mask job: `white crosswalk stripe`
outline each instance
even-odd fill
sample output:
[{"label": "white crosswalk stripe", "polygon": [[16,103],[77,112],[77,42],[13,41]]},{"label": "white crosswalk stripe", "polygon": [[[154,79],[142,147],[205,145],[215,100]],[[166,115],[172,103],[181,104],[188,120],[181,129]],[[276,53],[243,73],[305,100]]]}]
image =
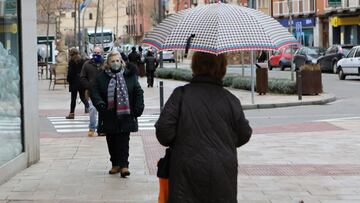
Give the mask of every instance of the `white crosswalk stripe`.
[{"label": "white crosswalk stripe", "polygon": [[[50,121],[58,133],[63,133],[86,132],[88,131],[89,121],[89,116],[75,116],[75,119],[67,119],[64,117],[47,117]],[[155,130],[154,125],[158,119],[159,115],[144,115],[138,118],[139,131],[140,130]]]},{"label": "white crosswalk stripe", "polygon": [[20,118],[0,118],[0,134],[19,134],[21,131],[21,122]]}]

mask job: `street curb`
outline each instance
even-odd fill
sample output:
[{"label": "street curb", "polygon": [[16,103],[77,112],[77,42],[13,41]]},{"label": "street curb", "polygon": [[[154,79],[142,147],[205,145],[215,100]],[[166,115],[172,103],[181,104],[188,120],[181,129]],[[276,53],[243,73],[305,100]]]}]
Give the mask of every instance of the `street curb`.
[{"label": "street curb", "polygon": [[336,101],[336,97],[334,96],[330,96],[329,98],[321,99],[322,100],[308,101],[291,102],[285,103],[279,103],[275,104],[271,103],[267,104],[248,104],[242,105],[242,107],[244,110],[261,109],[273,108],[290,107],[295,106],[314,105],[323,105],[332,102]]}]

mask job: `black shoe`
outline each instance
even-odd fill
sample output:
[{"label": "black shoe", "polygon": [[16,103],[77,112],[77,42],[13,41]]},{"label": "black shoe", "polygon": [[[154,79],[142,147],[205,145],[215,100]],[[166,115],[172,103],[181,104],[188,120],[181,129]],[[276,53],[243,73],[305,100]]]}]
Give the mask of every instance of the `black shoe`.
[{"label": "black shoe", "polygon": [[147,87],[150,87],[150,85],[147,85]]},{"label": "black shoe", "polygon": [[124,178],[125,178],[130,175],[130,170],[129,172],[128,168],[121,168],[120,171],[121,177]]}]

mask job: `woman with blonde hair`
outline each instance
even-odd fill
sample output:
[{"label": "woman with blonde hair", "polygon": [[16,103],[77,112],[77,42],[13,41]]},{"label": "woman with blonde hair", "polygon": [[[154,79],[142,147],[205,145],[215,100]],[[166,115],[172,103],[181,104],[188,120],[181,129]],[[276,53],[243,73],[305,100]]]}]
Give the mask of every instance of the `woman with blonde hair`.
[{"label": "woman with blonde hair", "polygon": [[192,59],[192,64],[193,78],[190,83],[184,86],[176,88],[168,100],[155,126],[157,139],[163,145],[171,148],[171,152],[169,178],[169,197],[168,202],[174,203],[193,202],[218,202],[237,203],[237,148],[248,142],[252,134],[252,130],[244,115],[240,100],[223,87],[222,80],[226,72],[227,61],[225,55],[215,55],[207,53],[195,52]]},{"label": "woman with blonde hair", "polygon": [[123,178],[130,175],[128,158],[129,156],[129,148],[130,132],[134,132],[138,131],[138,127],[137,118],[140,117],[144,109],[143,91],[137,79],[135,67],[130,64],[126,64],[122,59],[119,52],[115,51],[109,54],[106,61],[105,69],[96,79],[95,83],[92,87],[91,92],[91,99],[102,118],[102,122],[98,124],[106,135],[106,138],[112,167],[108,174],[115,174],[120,173]]},{"label": "woman with blonde hair", "polygon": [[76,48],[72,48],[69,52],[70,59],[68,63],[68,68],[67,81],[69,84],[69,92],[71,92],[71,97],[70,112],[68,116],[65,117],[68,119],[74,119],[75,115],[74,111],[76,106],[77,93],[79,93],[80,98],[83,103],[85,107],[85,113],[89,113],[89,104],[86,98],[85,97],[85,89],[81,86],[80,81],[80,75],[82,68],[83,65],[85,61],[82,58],[79,52]]}]

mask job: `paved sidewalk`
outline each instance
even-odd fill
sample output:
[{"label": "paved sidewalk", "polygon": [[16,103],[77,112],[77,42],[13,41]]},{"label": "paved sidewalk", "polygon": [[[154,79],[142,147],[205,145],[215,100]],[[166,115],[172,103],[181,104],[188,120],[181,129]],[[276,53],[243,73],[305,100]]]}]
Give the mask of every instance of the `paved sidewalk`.
[{"label": "paved sidewalk", "polygon": [[[248,144],[238,150],[239,165],[238,188],[238,199],[240,203],[295,203],[301,200],[305,202],[340,203],[360,202],[360,160],[358,156],[360,152],[360,119],[355,118],[351,120],[339,120],[304,123],[300,125],[263,127],[254,129],[254,135]],[[42,128],[41,135],[41,160],[27,169],[21,172],[0,187],[0,203],[10,202],[23,203],[33,202],[50,203],[85,203],[89,202],[116,203],[148,203],[157,202],[158,184],[155,174],[155,163],[162,155],[164,148],[157,143],[153,130],[141,131],[132,135],[130,142],[130,166],[131,176],[124,180],[118,175],[111,175],[107,173],[111,165],[109,159],[105,137],[88,137],[83,134],[76,134],[72,137],[63,137],[55,133],[46,132]],[[41,118],[46,120],[46,116],[51,115],[63,116],[68,112],[70,95],[64,87],[58,86],[55,91],[47,90],[48,81],[42,80],[39,84],[39,105]],[[145,88],[145,79],[141,78],[141,83],[145,92],[146,113],[158,113],[158,88]],[[278,104],[296,102],[297,96],[266,95],[256,96],[255,101],[259,103],[271,101]],[[172,90],[182,82],[165,80],[165,99],[169,96]],[[239,97],[244,105],[249,104],[248,92],[235,90],[230,90]],[[325,94],[319,96],[305,97],[305,101],[318,101],[331,97]],[[77,114],[83,114],[83,106],[77,105]]]}]

